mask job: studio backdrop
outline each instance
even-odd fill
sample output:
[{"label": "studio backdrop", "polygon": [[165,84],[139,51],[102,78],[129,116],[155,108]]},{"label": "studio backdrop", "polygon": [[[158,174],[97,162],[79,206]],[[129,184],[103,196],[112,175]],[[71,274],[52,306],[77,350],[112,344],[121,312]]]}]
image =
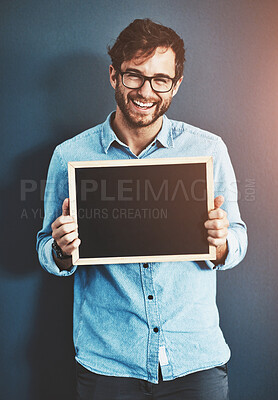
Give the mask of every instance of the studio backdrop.
[{"label": "studio backdrop", "polygon": [[276,400],[278,395],[277,365],[278,345],[278,256],[277,235],[278,215],[277,211],[278,105],[278,2],[274,0],[170,0],[137,1],[93,0],[24,0],[4,1],[0,3],[1,33],[1,209],[1,300],[1,369],[0,376],[1,398],[8,400],[74,400],[75,375],[72,336],[72,278],[57,278],[44,272],[38,262],[35,249],[36,235],[42,224],[43,214],[43,192],[50,157],[56,145],[88,128],[104,121],[108,113],[115,109],[114,92],[109,83],[107,45],[113,43],[120,31],[136,18],[148,17],[174,29],[185,40],[186,53],[184,80],[167,115],[171,118],[185,121],[221,136],[228,147],[237,178],[239,191],[239,204],[242,216],[248,227],[249,245],[247,256],[240,265],[229,271],[218,272],[218,301],[221,327],[232,352],[229,368],[231,400]]}]

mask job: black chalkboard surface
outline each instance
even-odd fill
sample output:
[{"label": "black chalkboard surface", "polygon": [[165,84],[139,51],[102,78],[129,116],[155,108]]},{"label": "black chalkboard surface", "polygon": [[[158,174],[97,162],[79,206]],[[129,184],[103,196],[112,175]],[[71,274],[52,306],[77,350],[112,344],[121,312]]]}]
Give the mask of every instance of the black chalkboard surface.
[{"label": "black chalkboard surface", "polygon": [[207,243],[207,231],[204,226],[209,210],[213,208],[213,182],[212,157],[183,158],[151,159],[139,159],[75,162],[69,162],[69,169],[70,212],[77,220],[81,246],[73,253],[73,261],[74,265],[167,261],[198,260],[215,259],[215,248]]}]

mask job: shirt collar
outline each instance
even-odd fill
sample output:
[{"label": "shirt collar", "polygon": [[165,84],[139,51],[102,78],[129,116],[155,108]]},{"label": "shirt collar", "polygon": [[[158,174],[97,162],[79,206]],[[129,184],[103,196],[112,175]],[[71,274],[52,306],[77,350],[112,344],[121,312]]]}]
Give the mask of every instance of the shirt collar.
[{"label": "shirt collar", "polygon": [[157,136],[156,135],[156,140],[160,142],[163,147],[169,148],[173,148],[174,146],[172,131],[172,126],[171,121],[165,116],[167,115],[163,115],[163,120],[162,127]]},{"label": "shirt collar", "polygon": [[[112,111],[108,116],[102,126],[101,138],[102,146],[106,155],[112,143],[116,140],[121,146],[129,147],[121,141],[119,139],[116,135],[111,126],[111,120],[114,116],[115,111]],[[163,114],[163,120],[162,127],[157,136],[155,140],[160,142],[163,147],[170,148],[174,147],[171,125],[171,121]]]}]

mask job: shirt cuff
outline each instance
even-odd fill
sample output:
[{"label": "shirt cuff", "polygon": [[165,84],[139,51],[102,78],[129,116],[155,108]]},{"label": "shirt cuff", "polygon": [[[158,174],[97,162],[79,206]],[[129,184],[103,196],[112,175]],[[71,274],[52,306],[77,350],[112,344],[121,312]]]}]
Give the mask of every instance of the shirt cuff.
[{"label": "shirt cuff", "polygon": [[73,274],[76,270],[78,266],[73,266],[68,270],[60,270],[58,266],[56,264],[53,257],[52,252],[52,247],[53,239],[49,239],[44,245],[44,247],[42,253],[42,264],[43,266],[48,272],[57,276],[69,276]]},{"label": "shirt cuff", "polygon": [[238,246],[238,242],[235,236],[231,230],[228,230],[227,240],[228,250],[228,251],[224,264],[220,264],[216,265],[211,261],[209,260],[205,261],[210,269],[219,270],[225,270],[233,267],[236,263],[235,261],[237,260],[239,254],[238,253],[239,251]]}]

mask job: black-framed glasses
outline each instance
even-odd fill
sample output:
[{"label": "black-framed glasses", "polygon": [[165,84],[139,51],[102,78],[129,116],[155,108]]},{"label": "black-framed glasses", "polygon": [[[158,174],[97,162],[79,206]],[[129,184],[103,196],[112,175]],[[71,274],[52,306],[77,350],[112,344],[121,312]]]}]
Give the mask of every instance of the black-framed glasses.
[{"label": "black-framed glasses", "polygon": [[128,72],[123,72],[119,70],[119,72],[122,77],[122,82],[124,86],[130,89],[137,89],[141,88],[144,84],[146,80],[150,82],[151,88],[156,92],[165,93],[170,91],[176,82],[176,78],[165,77],[164,75],[160,75],[149,77],[143,75],[139,73],[127,71]]}]

